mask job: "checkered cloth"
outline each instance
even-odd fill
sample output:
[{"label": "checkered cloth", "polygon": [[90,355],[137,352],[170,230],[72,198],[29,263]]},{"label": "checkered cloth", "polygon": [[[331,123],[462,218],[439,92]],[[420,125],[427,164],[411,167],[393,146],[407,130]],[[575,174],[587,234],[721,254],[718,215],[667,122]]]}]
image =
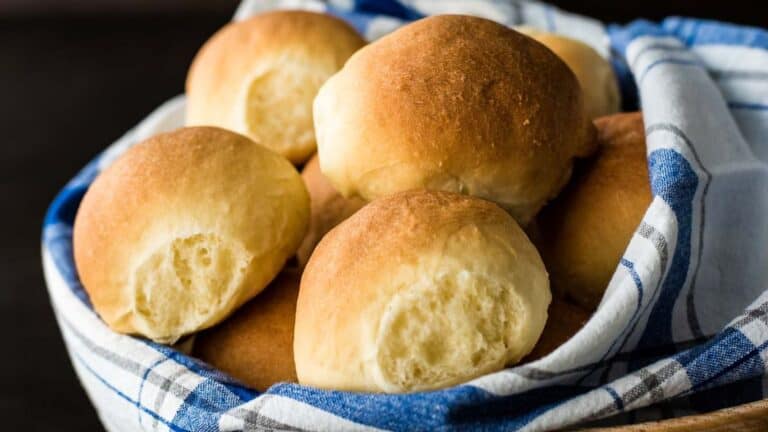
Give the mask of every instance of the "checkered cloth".
[{"label": "checkered cloth", "polygon": [[543,3],[520,1],[431,1],[339,0],[328,3],[308,0],[252,1],[241,4],[236,20],[268,8],[287,7],[327,11],[346,19],[371,40],[423,15],[448,12],[481,15],[509,25],[524,24],[582,39],[615,63],[627,109],[635,109],[639,95],[646,127],[649,172],[654,199],[626,250],[597,312],[577,335],[554,352],[537,361],[484,376],[466,384],[439,391],[399,395],[365,394],[321,390],[284,382],[261,395],[196,360],[164,346],[110,331],[94,312],[78,280],[72,257],[72,224],[78,203],[93,178],[127,147],[155,133],[183,125],[184,97],[171,99],[84,168],[54,200],[44,222],[43,261],[54,310],[75,369],[105,426],[111,431],[162,430],[172,431],[437,429],[538,430],[568,426],[612,416],[614,422],[642,420],[713,409],[767,397],[766,372],[768,337],[768,140],[768,33],[764,30],[682,18],[670,18],[658,24],[640,21],[624,26],[606,26],[594,20],[565,13]]}]

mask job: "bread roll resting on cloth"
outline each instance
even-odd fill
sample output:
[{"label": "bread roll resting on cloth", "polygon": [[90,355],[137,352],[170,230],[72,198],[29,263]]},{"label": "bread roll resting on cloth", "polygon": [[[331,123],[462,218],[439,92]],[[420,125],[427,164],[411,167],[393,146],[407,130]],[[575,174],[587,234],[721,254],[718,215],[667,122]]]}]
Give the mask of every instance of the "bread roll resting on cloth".
[{"label": "bread roll resting on cloth", "polygon": [[230,23],[214,35],[199,51],[190,69],[186,82],[187,105],[187,124],[218,126],[239,132],[272,149],[295,163],[301,163],[312,155],[316,148],[312,119],[312,102],[318,90],[325,80],[340,69],[349,56],[366,43],[347,23],[330,15],[300,11],[274,11],[261,14],[244,21]]},{"label": "bread roll resting on cloth", "polygon": [[183,129],[155,136],[132,147],[97,177],[83,198],[74,225],[74,256],[80,278],[97,312],[110,327],[118,332],[142,335],[159,342],[173,343],[182,336],[213,325],[265,288],[296,250],[306,231],[309,215],[309,202],[306,190],[297,171],[285,158],[241,135],[218,128],[201,127]]},{"label": "bread roll resting on cloth", "polygon": [[537,251],[511,216],[495,204],[481,199],[443,191],[407,191],[375,200],[330,231],[320,242],[311,257],[302,277],[296,315],[294,351],[299,383],[330,389],[395,393],[440,388],[460,383],[516,362],[531,351],[544,327],[551,296],[546,272]]},{"label": "bread roll resting on cloth", "polygon": [[195,341],[193,355],[246,384],[260,391],[264,391],[277,382],[286,381],[297,382],[293,354],[293,331],[297,297],[299,288],[300,274],[297,270],[284,270],[264,291],[241,307],[230,317],[216,326],[198,334]]},{"label": "bread roll resting on cloth", "polygon": [[534,40],[497,23],[477,17],[443,15],[426,18],[405,26],[364,47],[352,56],[342,69],[323,85],[314,102],[314,117],[321,170],[345,197],[358,196],[370,200],[399,191],[422,188],[468,194],[493,201],[508,210],[519,223],[526,224],[546,202],[555,196],[570,177],[573,159],[589,155],[594,147],[593,126],[587,115],[578,81],[567,65],[548,49]]},{"label": "bread roll resting on cloth", "polygon": [[599,147],[594,159],[585,162],[576,172],[573,179],[560,196],[543,210],[537,219],[537,234],[534,238],[550,275],[553,289],[564,294],[588,309],[593,309],[597,306],[633,235],[652,200],[649,182],[643,121],[640,112],[603,117],[596,121]]}]

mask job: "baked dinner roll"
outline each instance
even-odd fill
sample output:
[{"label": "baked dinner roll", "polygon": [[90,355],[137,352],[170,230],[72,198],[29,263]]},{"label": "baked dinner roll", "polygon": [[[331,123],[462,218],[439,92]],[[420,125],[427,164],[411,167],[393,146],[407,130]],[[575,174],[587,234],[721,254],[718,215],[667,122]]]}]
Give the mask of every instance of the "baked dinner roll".
[{"label": "baked dinner roll", "polygon": [[299,272],[286,270],[281,273],[264,291],[237,310],[233,315],[218,325],[202,332],[197,335],[194,347],[193,355],[235,378],[247,385],[263,392],[276,382],[287,381],[297,382],[293,356],[293,330],[300,276]]},{"label": "baked dinner roll", "polygon": [[584,164],[558,198],[546,207],[538,218],[538,234],[535,240],[551,277],[553,289],[564,293],[583,306],[593,308],[598,304],[633,234],[652,200],[648,175],[644,129],[641,113],[619,114],[601,118],[596,121],[598,133],[599,148],[594,159]]},{"label": "baked dinner roll", "polygon": [[74,255],[80,278],[96,310],[109,326],[119,332],[140,334],[159,342],[173,343],[182,336],[216,324],[237,307],[261,291],[280,270],[287,258],[293,256],[306,231],[309,215],[308,195],[299,175],[286,159],[243,136],[219,128],[202,127],[183,129],[155,136],[131,148],[96,178],[82,200],[74,226]]},{"label": "baked dinner roll", "polygon": [[617,79],[610,63],[587,44],[561,35],[537,30],[530,27],[520,27],[515,29],[535,39],[549,48],[563,60],[572,70],[580,83],[583,93],[587,112],[590,118],[595,118],[619,112],[621,102]]},{"label": "baked dinner roll", "polygon": [[327,232],[339,223],[359,210],[366,202],[356,196],[348,199],[340,195],[321,172],[318,159],[315,154],[303,168],[301,175],[309,192],[311,213],[308,231],[297,252],[297,257],[300,268],[305,266],[316,245]]},{"label": "baked dinner roll", "polygon": [[189,71],[186,87],[187,101],[187,124],[218,126],[239,132],[272,149],[295,163],[301,163],[313,154],[316,148],[312,120],[312,102],[322,83],[339,69],[350,55],[366,43],[348,24],[329,15],[299,11],[276,11],[262,14],[245,21],[228,24],[211,38],[199,51]]},{"label": "baked dinner roll", "polygon": [[434,389],[459,383],[514,363],[531,351],[544,327],[551,296],[546,272],[537,251],[514,220],[497,205],[481,199],[440,191],[407,191],[373,201],[329,232],[316,247],[303,274],[297,306],[294,344],[295,362],[300,383],[324,388],[391,393]]},{"label": "baked dinner roll", "polygon": [[591,316],[591,312],[579,306],[557,296],[553,296],[552,300],[548,310],[548,320],[540,337],[533,350],[521,361],[526,362],[537,360],[549,354],[567,341],[574,335],[584,326]]},{"label": "baked dinner roll", "polygon": [[489,20],[467,16],[444,15],[426,18],[401,28],[358,51],[343,68],[323,85],[314,102],[314,116],[321,170],[344,196],[360,196],[369,201],[394,192],[422,188],[463,193],[494,201],[506,209],[522,224],[526,224],[547,200],[554,197],[570,176],[573,158],[590,154],[594,146],[593,127],[585,112],[578,82],[568,67],[548,49],[530,38]]}]

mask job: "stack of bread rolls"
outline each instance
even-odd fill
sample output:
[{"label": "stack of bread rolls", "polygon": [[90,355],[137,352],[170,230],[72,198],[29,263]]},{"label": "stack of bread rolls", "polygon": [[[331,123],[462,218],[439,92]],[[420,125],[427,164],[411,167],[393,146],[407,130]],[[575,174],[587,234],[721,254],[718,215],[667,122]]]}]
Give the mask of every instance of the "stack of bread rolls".
[{"label": "stack of bread rolls", "polygon": [[318,13],[280,10],[225,26],[202,47],[188,72],[187,127],[155,136],[131,148],[96,178],[80,204],[74,228],[74,253],[79,275],[96,311],[113,330],[171,344],[194,334],[191,354],[261,391],[279,381],[293,381],[327,389],[396,393],[444,388],[550,353],[577,331],[591,315],[650,199],[641,116],[632,114],[594,118],[618,111],[618,93],[611,66],[588,46],[559,36],[525,30],[530,36],[485,19],[451,14],[417,20],[368,45],[343,21]]}]

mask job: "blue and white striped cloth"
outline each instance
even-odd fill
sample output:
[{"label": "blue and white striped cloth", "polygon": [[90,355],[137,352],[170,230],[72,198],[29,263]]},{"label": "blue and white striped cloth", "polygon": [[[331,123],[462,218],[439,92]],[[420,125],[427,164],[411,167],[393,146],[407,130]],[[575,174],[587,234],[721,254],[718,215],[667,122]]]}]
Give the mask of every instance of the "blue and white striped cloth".
[{"label": "blue and white striped cloth", "polygon": [[461,429],[546,430],[613,416],[611,422],[632,421],[703,411],[768,397],[768,184],[768,34],[765,30],[683,18],[670,18],[660,23],[638,21],[626,26],[609,26],[532,1],[335,0],[328,3],[314,0],[245,1],[237,12],[236,20],[268,8],[301,8],[326,11],[346,19],[371,40],[421,16],[447,12],[479,15],[510,25],[526,24],[582,39],[613,61],[620,78],[627,109],[635,109],[639,95],[646,127],[649,171],[654,199],[627,248],[597,312],[576,336],[547,357],[445,390],[405,395],[360,394],[321,390],[288,383],[276,385],[263,395],[168,347],[111,332],[96,316],[79,282],[72,259],[71,228],[78,202],[96,174],[129,146],[155,133],[183,125],[184,97],[170,100],[84,168],[54,200],[46,217],[43,235],[43,261],[52,303],[74,367],[105,426],[111,431],[162,430],[185,431],[286,430]]}]

